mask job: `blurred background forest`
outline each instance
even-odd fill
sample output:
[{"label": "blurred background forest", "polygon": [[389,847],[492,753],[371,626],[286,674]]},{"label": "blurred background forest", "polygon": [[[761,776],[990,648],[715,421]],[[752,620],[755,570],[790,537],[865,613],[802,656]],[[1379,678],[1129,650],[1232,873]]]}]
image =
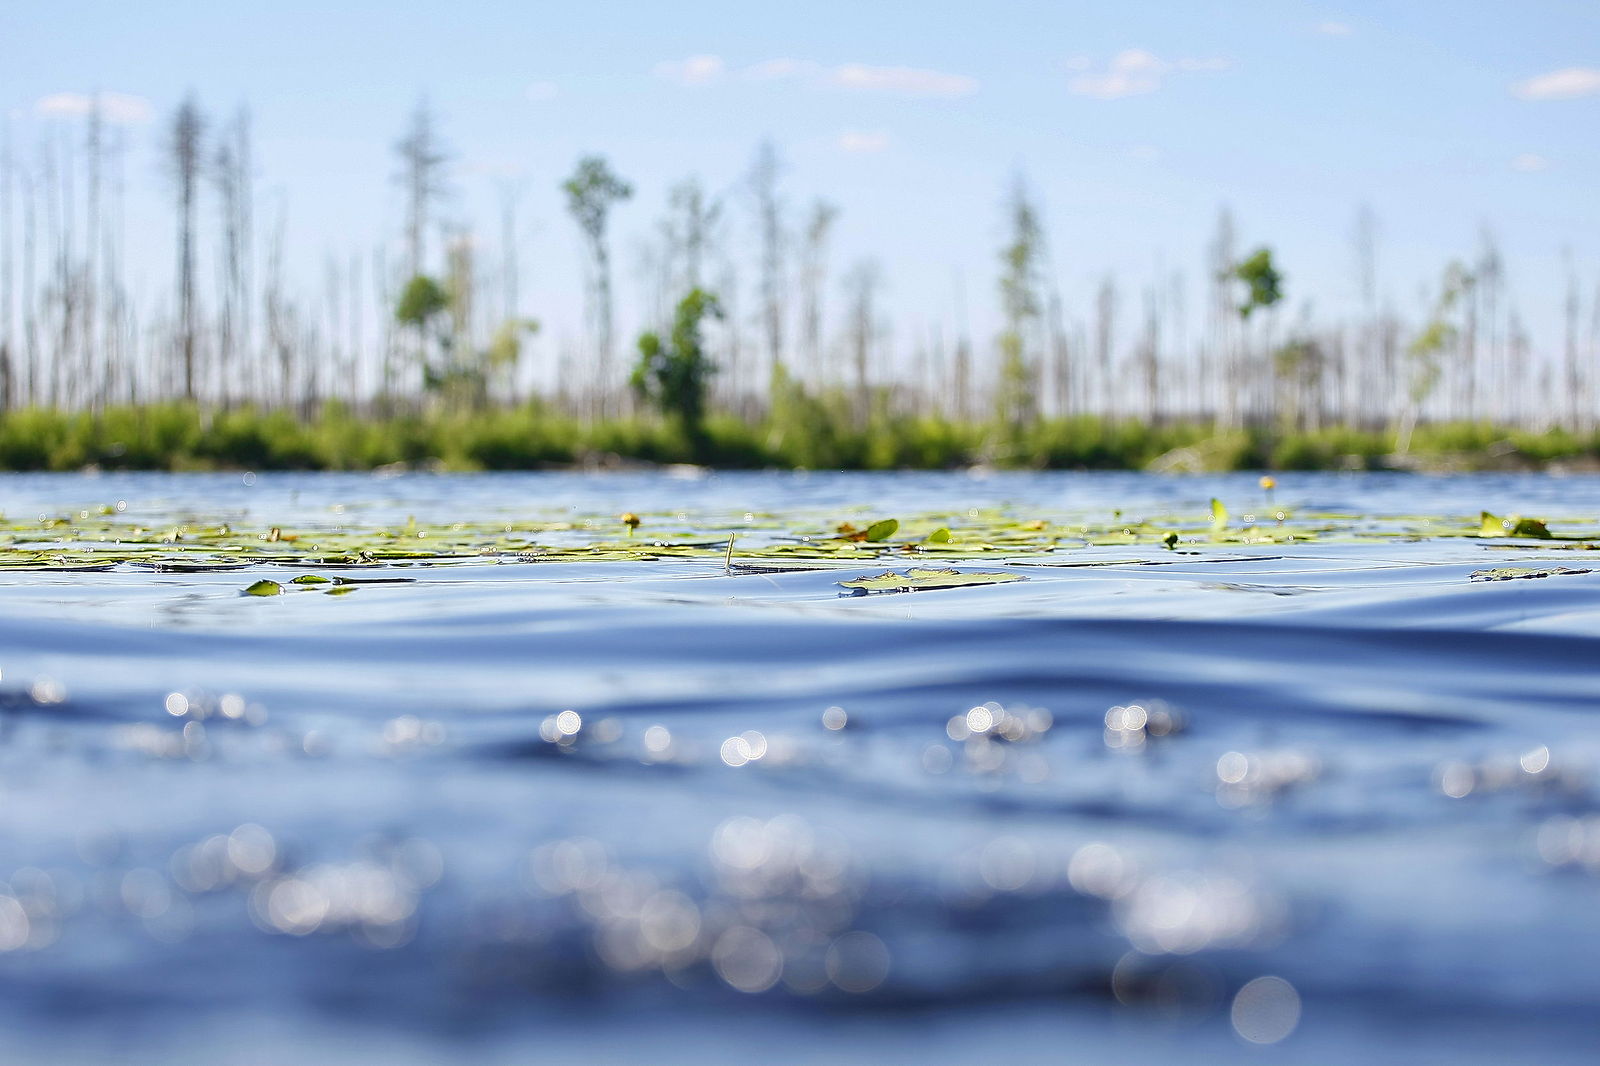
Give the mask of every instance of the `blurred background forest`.
[{"label": "blurred background forest", "polygon": [[[645,181],[597,150],[530,174],[486,174],[463,165],[446,120],[427,96],[394,111],[386,170],[365,175],[393,209],[380,236],[299,231],[257,140],[252,106],[210,107],[192,90],[164,113],[122,93],[63,91],[38,99],[28,120],[0,131],[0,467],[23,468],[214,466],[364,467],[399,462],[494,468],[636,460],[759,466],[1143,466],[1186,471],[1247,466],[1502,465],[1594,459],[1600,410],[1600,272],[1570,244],[1530,295],[1490,221],[1465,222],[1472,238],[1421,276],[1393,279],[1385,271],[1385,237],[1397,223],[1358,201],[1333,220],[1350,298],[1329,315],[1301,279],[1305,270],[1241,212],[1218,205],[1201,248],[1169,249],[1137,275],[1095,265],[1096,249],[1055,243],[1052,212],[1096,212],[1096,203],[1045,204],[1026,165],[1012,166],[982,203],[952,201],[920,222],[936,231],[953,215],[986,215],[992,245],[961,262],[938,305],[897,315],[886,257],[838,247],[853,218],[845,198],[798,191],[827,185],[827,174],[801,175],[778,137],[755,138],[732,173],[655,178],[645,216]],[[1124,50],[1084,87],[1086,95],[1136,95],[1171,66],[1148,52]],[[1572,98],[1600,92],[1600,73],[1573,67],[1512,91]],[[688,85],[723,77],[722,60],[698,55],[658,74]],[[529,220],[534,182],[557,194],[561,216]],[[929,71],[862,67],[857,77],[940,77]],[[528,282],[533,274],[573,281],[561,298]],[[462,208],[462,186],[481,186],[477,217]],[[1547,160],[1517,157],[1515,170],[1541,170]],[[931,91],[960,97],[967,87],[951,81]]]}]

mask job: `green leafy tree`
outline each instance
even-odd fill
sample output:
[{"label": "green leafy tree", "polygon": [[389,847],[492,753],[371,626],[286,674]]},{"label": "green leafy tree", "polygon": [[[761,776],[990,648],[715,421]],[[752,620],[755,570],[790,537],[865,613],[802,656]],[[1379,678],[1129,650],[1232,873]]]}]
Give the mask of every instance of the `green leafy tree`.
[{"label": "green leafy tree", "polygon": [[450,343],[449,332],[441,329],[444,314],[450,306],[450,296],[445,287],[432,277],[424,274],[417,274],[410,279],[403,288],[395,309],[396,322],[416,331],[425,371],[428,364],[429,341],[446,349]]},{"label": "green leafy tree", "polygon": [[1248,319],[1255,310],[1273,306],[1282,299],[1282,287],[1283,277],[1274,265],[1270,249],[1262,247],[1235,266],[1232,271],[1234,278],[1244,283],[1247,289],[1245,302],[1238,307],[1241,318]]},{"label": "green leafy tree", "polygon": [[457,290],[459,278],[446,285],[426,275],[416,275],[403,289],[395,310],[396,321],[416,331],[422,358],[421,373],[426,392],[444,397],[448,403],[481,408],[487,404],[491,382],[498,380],[507,390],[522,353],[523,338],[539,331],[540,323],[532,318],[511,318],[502,323],[483,350],[474,350],[457,318],[462,303]]},{"label": "green leafy tree", "polygon": [[613,343],[611,275],[607,229],[610,212],[614,206],[632,196],[632,186],[612,171],[606,160],[599,156],[587,156],[579,160],[574,172],[562,185],[569,210],[584,236],[592,263],[590,287],[592,319],[595,325],[602,390],[609,382]]},{"label": "green leafy tree", "polygon": [[709,381],[717,370],[705,350],[703,329],[706,318],[721,319],[722,310],[717,297],[696,287],[677,304],[670,336],[665,341],[654,331],[644,332],[638,339],[639,359],[630,378],[635,391],[664,414],[678,423],[697,457],[703,453],[705,442],[704,422]]}]

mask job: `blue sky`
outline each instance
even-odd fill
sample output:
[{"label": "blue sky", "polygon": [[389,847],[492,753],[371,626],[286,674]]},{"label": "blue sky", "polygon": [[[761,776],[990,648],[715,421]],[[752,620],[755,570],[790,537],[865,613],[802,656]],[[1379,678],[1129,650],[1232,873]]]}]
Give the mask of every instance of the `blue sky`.
[{"label": "blue sky", "polygon": [[[975,333],[990,328],[1003,189],[1020,169],[1043,202],[1056,268],[1075,315],[1083,315],[1096,278],[1111,270],[1133,294],[1159,269],[1200,276],[1203,248],[1222,204],[1234,210],[1243,241],[1275,247],[1293,300],[1332,318],[1347,309],[1355,291],[1351,230],[1359,204],[1379,215],[1383,288],[1407,308],[1452,256],[1472,254],[1485,222],[1500,236],[1526,315],[1554,341],[1564,247],[1573,249],[1590,292],[1600,264],[1600,220],[1593,206],[1600,156],[1600,4],[1573,1],[1512,4],[1235,2],[1057,3],[523,3],[483,0],[416,8],[388,3],[10,2],[0,9],[0,100],[21,150],[70,117],[79,93],[114,92],[129,133],[130,237],[157,250],[133,261],[152,292],[167,284],[172,256],[155,147],[169,112],[189,89],[217,115],[248,101],[256,117],[260,189],[287,202],[294,264],[310,289],[327,254],[347,255],[398,235],[402,210],[391,147],[422,93],[434,103],[453,154],[451,216],[495,232],[497,183],[523,182],[525,303],[559,331],[577,329],[577,240],[554,187],[582,152],[604,152],[640,192],[615,218],[620,258],[653,229],[670,182],[696,172],[715,190],[733,186],[766,136],[785,156],[784,198],[798,208],[820,194],[841,206],[834,266],[871,254],[884,264],[894,314],[904,327],[949,317],[955,276],[962,277]],[[624,273],[618,287],[628,305],[638,288]],[[751,232],[736,212],[733,237]]]}]

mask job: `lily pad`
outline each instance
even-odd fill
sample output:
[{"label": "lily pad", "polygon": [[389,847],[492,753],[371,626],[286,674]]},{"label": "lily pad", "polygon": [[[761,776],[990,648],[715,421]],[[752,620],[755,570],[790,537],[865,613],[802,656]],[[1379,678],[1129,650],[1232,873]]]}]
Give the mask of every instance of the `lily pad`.
[{"label": "lily pad", "polygon": [[872,576],[840,581],[840,586],[851,590],[858,595],[873,593],[921,591],[1007,583],[1025,580],[1021,575],[1002,572],[962,571],[952,568],[912,568],[903,573],[888,571]]},{"label": "lily pad", "polygon": [[1561,567],[1503,567],[1475,571],[1470,576],[1471,581],[1499,581],[1525,579],[1534,579],[1592,573],[1592,570]]},{"label": "lily pad", "polygon": [[1521,517],[1515,515],[1502,518],[1484,510],[1481,516],[1479,536],[1486,537],[1520,537],[1536,539],[1551,539],[1553,535],[1542,520]]},{"label": "lily pad", "polygon": [[899,529],[899,520],[890,517],[873,523],[866,529],[864,539],[870,543],[875,543],[885,541]]}]

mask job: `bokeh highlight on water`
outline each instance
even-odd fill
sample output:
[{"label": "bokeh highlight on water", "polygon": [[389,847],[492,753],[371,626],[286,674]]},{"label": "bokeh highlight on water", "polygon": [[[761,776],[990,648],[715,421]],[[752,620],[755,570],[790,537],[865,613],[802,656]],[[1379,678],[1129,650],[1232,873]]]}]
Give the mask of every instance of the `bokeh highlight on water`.
[{"label": "bokeh highlight on water", "polygon": [[[1559,564],[1578,572],[1586,555],[1548,545],[1390,539],[1196,550],[1082,547],[982,564],[1027,578],[1007,585],[849,598],[836,583],[883,567],[727,574],[719,560],[388,567],[411,580],[337,596],[240,597],[270,566],[220,572],[0,573],[0,1049],[19,1061],[479,1061],[783,1061],[1588,1062],[1600,1033],[1600,732],[1600,574],[1473,582],[1482,568]],[[13,519],[123,502],[127,515],[325,528],[477,520],[669,513],[720,536],[763,514],[869,518],[999,507],[1019,517],[1202,512],[1212,495],[1247,506],[1261,494],[1253,476],[818,474],[677,475],[111,475],[0,477],[0,510]],[[1600,483],[1585,478],[1284,475],[1281,506],[1368,515],[1518,513],[1597,521]]]}]

